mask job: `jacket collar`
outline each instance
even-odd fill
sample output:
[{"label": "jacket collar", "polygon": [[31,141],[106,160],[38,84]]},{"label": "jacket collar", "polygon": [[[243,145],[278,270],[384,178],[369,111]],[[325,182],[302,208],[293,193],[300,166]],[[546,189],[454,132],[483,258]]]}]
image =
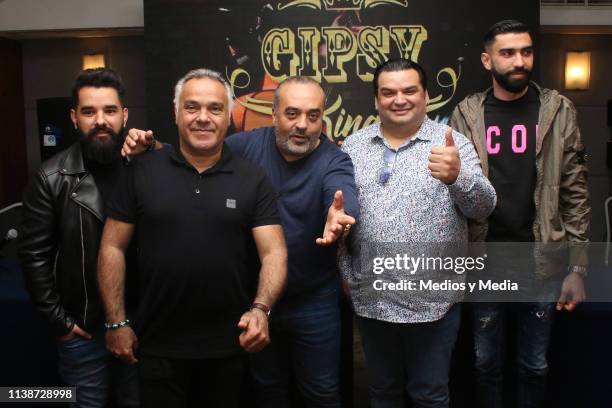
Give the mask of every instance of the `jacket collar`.
[{"label": "jacket collar", "polygon": [[80,142],[77,142],[68,148],[67,153],[63,160],[60,164],[60,168],[59,170],[61,174],[71,175],[75,174],[86,173],[87,171],[85,168]]},{"label": "jacket collar", "polygon": [[[461,108],[469,123],[474,123],[483,112],[484,110],[484,104],[487,98],[493,91],[493,87],[490,87],[482,92],[474,94],[465,99],[465,103]],[[530,81],[529,85],[535,89],[539,97],[541,104],[541,108],[549,106],[550,101],[554,99],[558,94],[557,91],[540,87],[537,83]],[[549,115],[555,112],[547,112]]]},{"label": "jacket collar", "polygon": [[77,180],[70,192],[70,199],[78,205],[90,212],[101,221],[104,222],[104,201],[101,195],[93,177],[85,167],[80,143],[76,142],[72,146],[68,148],[67,153],[63,161],[61,162],[59,172],[68,176],[76,176]]}]

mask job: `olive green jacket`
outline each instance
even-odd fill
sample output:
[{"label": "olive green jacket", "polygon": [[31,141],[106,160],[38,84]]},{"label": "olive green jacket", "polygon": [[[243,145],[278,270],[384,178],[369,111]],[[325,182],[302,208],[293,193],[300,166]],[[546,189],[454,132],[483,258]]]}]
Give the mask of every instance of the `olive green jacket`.
[{"label": "olive green jacket", "polygon": [[[585,163],[585,154],[576,118],[576,110],[571,101],[554,90],[542,88],[532,82],[540,97],[539,126],[536,148],[536,183],[534,195],[535,207],[535,215],[533,231],[536,242],[549,243],[566,243],[570,246],[569,266],[585,266],[587,262],[586,250],[591,210],[587,185],[587,169]],[[484,104],[486,97],[492,91],[491,87],[487,91],[467,96],[455,109],[450,120],[450,126],[470,139],[473,143],[480,159],[485,177],[489,172],[486,145],[486,134],[484,116]],[[484,241],[487,234],[488,224],[486,219],[471,222],[470,229],[470,241]]]}]

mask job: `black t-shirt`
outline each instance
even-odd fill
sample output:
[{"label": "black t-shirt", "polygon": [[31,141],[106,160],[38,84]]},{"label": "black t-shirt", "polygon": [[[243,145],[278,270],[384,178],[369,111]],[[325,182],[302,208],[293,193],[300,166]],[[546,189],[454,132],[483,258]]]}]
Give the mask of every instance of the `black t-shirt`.
[{"label": "black t-shirt", "polygon": [[141,353],[174,358],[204,358],[228,356],[242,352],[238,340],[240,330],[237,326],[240,317],[249,307],[254,298],[259,271],[253,267],[254,247],[251,228],[280,223],[276,205],[277,196],[263,171],[259,167],[233,156],[225,144],[220,161],[211,168],[200,174],[175,149],[163,149],[135,158],[128,168],[107,209],[108,216],[124,222],[136,224],[139,244],[139,294],[140,302],[134,327],[139,339]]},{"label": "black t-shirt", "polygon": [[512,101],[503,101],[495,98],[491,92],[485,101],[486,146],[488,154],[489,178],[497,193],[497,205],[489,220],[487,241],[500,242],[530,242],[534,240],[533,227],[535,212],[534,193],[536,181],[536,169],[535,160],[540,102],[537,92],[532,86],[522,98]]},{"label": "black t-shirt", "polygon": [[117,183],[120,178],[125,166],[121,159],[115,160],[107,164],[101,164],[89,159],[84,158],[84,162],[86,167],[93,177],[96,185],[103,199],[105,206],[107,205],[109,200],[112,198],[112,194]]}]

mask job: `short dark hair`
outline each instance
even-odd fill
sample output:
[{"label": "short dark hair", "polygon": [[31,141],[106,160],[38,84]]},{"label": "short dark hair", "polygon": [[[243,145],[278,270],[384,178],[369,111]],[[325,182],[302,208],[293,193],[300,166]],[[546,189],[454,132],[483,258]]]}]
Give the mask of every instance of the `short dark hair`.
[{"label": "short dark hair", "polygon": [[122,79],[117,72],[109,68],[83,69],[76,77],[72,91],[73,107],[77,107],[79,100],[79,90],[85,87],[93,87],[97,88],[106,87],[112,88],[117,91],[121,104],[124,105],[125,89]]},{"label": "short dark hair", "polygon": [[496,36],[501,34],[512,33],[527,33],[531,35],[529,28],[523,23],[519,21],[515,20],[502,20],[492,25],[488,30],[485,35],[483,39],[484,47],[485,49],[491,45],[494,41]]},{"label": "short dark hair", "polygon": [[417,63],[407,59],[400,58],[398,59],[394,59],[388,60],[377,66],[374,73],[373,84],[375,97],[378,93],[378,80],[381,73],[386,72],[393,72],[413,69],[418,72],[420,84],[425,92],[427,89],[427,76],[423,68]]}]

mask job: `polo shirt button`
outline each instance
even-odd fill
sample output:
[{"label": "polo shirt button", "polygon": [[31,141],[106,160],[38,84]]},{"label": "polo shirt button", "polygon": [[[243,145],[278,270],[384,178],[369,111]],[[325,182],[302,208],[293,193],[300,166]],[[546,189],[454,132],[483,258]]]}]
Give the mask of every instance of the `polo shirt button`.
[{"label": "polo shirt button", "polygon": [[74,191],[71,195],[73,198],[77,196],[77,193],[75,192]]},{"label": "polo shirt button", "polygon": [[196,194],[199,194],[200,193],[200,189],[198,188],[196,188],[195,191]]}]

